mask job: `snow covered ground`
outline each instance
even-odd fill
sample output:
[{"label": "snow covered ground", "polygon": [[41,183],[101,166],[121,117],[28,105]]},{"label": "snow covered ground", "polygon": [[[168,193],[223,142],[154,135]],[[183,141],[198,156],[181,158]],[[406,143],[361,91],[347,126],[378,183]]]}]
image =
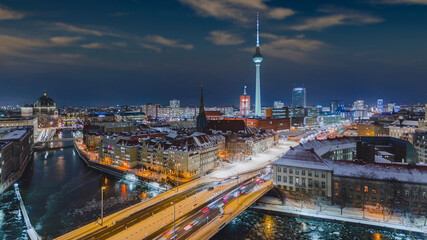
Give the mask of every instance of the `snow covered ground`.
[{"label": "snow covered ground", "polygon": [[416,232],[427,236],[427,226],[425,226],[425,218],[421,217],[417,218],[412,222],[400,215],[396,213],[392,215],[386,215],[373,213],[366,211],[363,213],[362,209],[347,207],[343,209],[343,213],[341,216],[341,210],[339,206],[333,206],[327,205],[322,207],[322,211],[319,211],[319,207],[314,205],[313,203],[303,203],[302,206],[300,201],[290,199],[286,199],[284,206],[278,198],[263,196],[258,202],[258,204],[251,206],[252,208],[268,210],[276,212],[282,212],[297,215],[320,219],[325,219],[350,223],[374,226],[391,229],[396,229],[414,233]]},{"label": "snow covered ground", "polygon": [[264,167],[268,164],[274,161],[279,157],[288,151],[290,146],[294,146],[298,144],[290,141],[280,141],[278,145],[262,153],[260,153],[254,156],[251,156],[250,161],[248,157],[248,159],[231,163],[225,163],[217,170],[210,174],[210,177],[220,179],[238,175],[247,172]]}]

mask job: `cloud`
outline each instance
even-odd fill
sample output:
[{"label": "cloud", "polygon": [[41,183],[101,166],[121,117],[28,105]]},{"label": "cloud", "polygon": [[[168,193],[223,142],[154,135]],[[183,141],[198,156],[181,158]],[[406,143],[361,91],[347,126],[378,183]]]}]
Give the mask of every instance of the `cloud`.
[{"label": "cloud", "polygon": [[82,44],[81,46],[82,48],[91,49],[109,48],[109,47],[103,44],[98,42],[93,42],[95,43]]},{"label": "cloud", "polygon": [[[288,38],[284,36],[275,35],[273,34],[266,33],[261,36],[267,37],[269,41],[261,45],[261,53],[266,55],[266,56],[284,59],[294,62],[302,62],[309,61],[312,54],[326,44],[322,42],[317,40],[304,39],[298,38]],[[252,47],[250,48],[245,48],[244,51],[254,52],[254,48]]]},{"label": "cloud", "polygon": [[336,14],[333,14],[325,16],[318,17],[312,18],[307,19],[304,23],[290,27],[291,29],[299,31],[310,30],[321,30],[329,27],[343,25],[358,25],[378,23],[383,21],[383,19],[378,17],[371,16],[366,14],[352,13],[340,13]]},{"label": "cloud", "polygon": [[143,48],[149,49],[157,52],[162,52],[162,49],[160,47],[149,44],[143,43],[142,43],[139,45]]},{"label": "cloud", "polygon": [[82,39],[82,37],[71,37],[61,36],[59,37],[54,37],[50,38],[50,41],[55,44],[62,45],[69,45],[77,41]]},{"label": "cloud", "polygon": [[270,39],[275,39],[273,40],[279,39],[279,36],[275,35],[276,34],[266,33],[262,33],[261,32],[260,37],[264,37]]},{"label": "cloud", "polygon": [[295,11],[291,10],[292,9],[280,8],[274,8],[267,13],[269,18],[276,19],[283,19],[287,17],[291,16],[295,14]]},{"label": "cloud", "polygon": [[20,19],[24,18],[25,14],[9,9],[6,7],[0,4],[0,20],[7,20],[16,19]]},{"label": "cloud", "polygon": [[253,21],[255,15],[255,11],[261,11],[265,13],[265,17],[275,19],[282,19],[289,16],[293,15],[294,11],[290,9],[282,8],[271,8],[265,4],[266,0],[180,0],[180,2],[189,6],[196,11],[196,13],[202,16],[207,17],[213,17],[219,19],[233,20],[238,22],[245,23]]},{"label": "cloud", "polygon": [[114,45],[112,46],[122,47],[126,47],[129,45],[125,42],[114,42],[110,44]]},{"label": "cloud", "polygon": [[126,12],[114,12],[116,13],[112,13],[107,16],[115,17],[118,17],[127,16],[131,14],[132,13]]},{"label": "cloud", "polygon": [[227,31],[223,31],[217,30],[215,31],[211,31],[209,36],[205,39],[207,39],[216,45],[237,45],[243,43],[244,41],[242,38],[234,34]]},{"label": "cloud", "polygon": [[381,1],[377,1],[374,3],[391,4],[399,4],[416,5],[427,5],[427,0],[379,0]]},{"label": "cloud", "polygon": [[180,48],[188,50],[190,50],[194,48],[193,44],[185,44],[179,43],[179,40],[168,39],[164,37],[157,35],[149,35],[144,38],[146,41],[162,45],[175,48]]},{"label": "cloud", "polygon": [[74,32],[89,35],[100,36],[98,37],[104,36],[123,37],[121,35],[109,32],[107,32],[99,30],[84,28],[71,25],[63,23],[55,23],[56,28],[63,31]]},{"label": "cloud", "polygon": [[45,41],[45,40],[30,38],[19,37],[7,35],[0,35],[0,61],[5,64],[22,65],[26,64],[28,62],[22,61],[23,59],[28,60],[32,62],[41,62],[73,64],[77,64],[80,62],[76,60],[79,59],[83,56],[79,54],[67,53],[51,53],[50,48],[58,46],[58,44],[51,41],[51,39]]},{"label": "cloud", "polygon": [[30,39],[12,36],[6,35],[0,35],[0,56],[5,56],[24,57],[29,55],[29,53],[35,50],[49,46],[49,44],[41,40],[35,39]]}]

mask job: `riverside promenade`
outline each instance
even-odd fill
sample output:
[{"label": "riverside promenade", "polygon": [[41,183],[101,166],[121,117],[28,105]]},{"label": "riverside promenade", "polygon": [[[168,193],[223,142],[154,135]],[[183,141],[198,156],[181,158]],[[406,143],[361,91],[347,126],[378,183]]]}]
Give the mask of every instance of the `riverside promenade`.
[{"label": "riverside promenade", "polygon": [[31,223],[27,212],[22,198],[17,184],[16,182],[14,186],[15,190],[15,192],[18,202],[19,200],[19,204],[27,229],[27,233],[28,237],[32,240],[40,240],[42,239],[35,230]]},{"label": "riverside promenade", "polygon": [[303,203],[290,199],[286,199],[284,205],[279,198],[263,196],[255,205],[251,206],[251,209],[273,214],[286,215],[310,219],[324,220],[337,223],[348,224],[358,226],[367,226],[382,229],[391,230],[397,232],[405,233],[410,235],[427,237],[427,229],[425,217],[415,218],[414,222],[412,222],[408,219],[396,213],[392,215],[388,214],[380,214],[368,211],[363,212],[362,209],[347,207],[343,209],[342,216],[340,207],[338,206],[323,205],[320,212],[319,207],[311,203]]}]

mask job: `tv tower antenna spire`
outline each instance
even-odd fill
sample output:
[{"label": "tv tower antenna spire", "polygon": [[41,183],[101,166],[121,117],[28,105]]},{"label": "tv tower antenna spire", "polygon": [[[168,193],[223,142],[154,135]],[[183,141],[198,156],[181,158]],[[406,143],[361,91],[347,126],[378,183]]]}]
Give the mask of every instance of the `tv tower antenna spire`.
[{"label": "tv tower antenna spire", "polygon": [[256,47],[259,47],[259,12],[257,12],[257,36],[256,43]]}]

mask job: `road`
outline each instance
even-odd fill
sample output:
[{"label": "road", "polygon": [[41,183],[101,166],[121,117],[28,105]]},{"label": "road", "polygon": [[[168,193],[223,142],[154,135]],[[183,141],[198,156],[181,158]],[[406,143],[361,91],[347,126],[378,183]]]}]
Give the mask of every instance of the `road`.
[{"label": "road", "polygon": [[[194,203],[190,204],[188,201],[181,201],[187,197],[194,196],[202,203],[206,203],[213,196],[212,193],[208,194],[204,190],[210,186],[214,181],[221,180],[225,184],[230,177],[237,176],[250,179],[254,176],[254,172],[258,172],[270,162],[274,161],[288,150],[290,145],[296,145],[292,142],[281,141],[277,146],[264,152],[254,156],[249,160],[228,164],[210,174],[180,186],[180,192],[175,192],[174,189],[168,191],[153,198],[108,216],[104,218],[104,227],[102,227],[96,222],[90,223],[57,238],[59,240],[82,239],[100,239],[113,238],[126,235],[134,229],[139,229],[138,236],[149,235],[170,223],[170,216],[164,215],[175,211],[168,209],[170,202],[179,203],[178,212],[182,211],[182,215],[190,213],[198,207],[193,207]],[[215,192],[220,188],[226,189],[231,188],[231,184],[230,187],[220,186],[211,192]],[[151,219],[155,219],[160,224],[155,224]],[[232,185],[237,184],[236,180]],[[202,188],[200,184],[205,184]],[[196,190],[188,191],[193,188]],[[149,218],[150,214],[154,216]],[[127,239],[135,239],[131,237]],[[143,231],[140,228],[142,225]],[[207,195],[210,195],[207,199]]]},{"label": "road", "polygon": [[244,182],[224,193],[218,196],[213,200],[205,204],[198,209],[183,217],[175,225],[175,235],[173,225],[170,224],[153,235],[155,237],[149,237],[148,239],[162,240],[177,239],[187,239],[198,230],[214,219],[222,214],[225,206],[234,199],[243,194],[249,193],[261,183],[271,179],[271,173],[269,169],[257,178]]},{"label": "road", "polygon": [[141,211],[136,212],[121,220],[116,222],[115,225],[111,226],[107,228],[101,229],[102,230],[79,239],[91,239],[89,240],[98,239],[106,239],[130,227],[146,218],[151,216],[161,211],[165,208],[170,206],[170,202],[179,202],[195,194],[208,188],[214,184],[212,183],[205,183],[196,187],[175,195],[171,197],[166,201],[161,201]]}]

